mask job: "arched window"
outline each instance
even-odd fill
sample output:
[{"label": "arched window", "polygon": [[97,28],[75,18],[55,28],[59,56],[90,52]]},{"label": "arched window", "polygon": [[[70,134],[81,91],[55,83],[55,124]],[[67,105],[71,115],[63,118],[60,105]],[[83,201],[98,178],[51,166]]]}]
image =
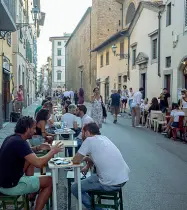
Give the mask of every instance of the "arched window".
[{"label": "arched window", "polygon": [[126,25],[130,23],[132,20],[135,14],[136,8],[135,10],[135,6],[133,2],[131,2],[128,8],[126,18]]}]

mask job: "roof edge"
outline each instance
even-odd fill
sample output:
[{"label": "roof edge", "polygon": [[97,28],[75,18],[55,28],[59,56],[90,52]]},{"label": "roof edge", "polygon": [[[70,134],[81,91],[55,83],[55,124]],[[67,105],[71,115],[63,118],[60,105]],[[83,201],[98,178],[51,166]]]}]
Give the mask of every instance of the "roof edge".
[{"label": "roof edge", "polygon": [[80,26],[87,16],[91,11],[92,7],[88,7],[88,8],[79,22],[71,35],[68,40],[65,46],[66,48],[67,46],[74,35],[79,28]]},{"label": "roof edge", "polygon": [[127,31],[128,33],[128,28],[124,29],[120,31],[119,32],[114,34],[110,37],[107,39],[102,43],[92,50],[91,51],[91,52],[95,52],[98,51],[112,42],[123,36],[127,35],[128,34]]}]

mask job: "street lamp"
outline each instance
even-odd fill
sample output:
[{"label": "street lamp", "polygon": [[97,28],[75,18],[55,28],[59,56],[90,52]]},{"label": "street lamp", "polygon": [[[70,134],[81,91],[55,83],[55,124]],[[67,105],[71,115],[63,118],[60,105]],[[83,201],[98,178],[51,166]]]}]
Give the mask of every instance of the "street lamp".
[{"label": "street lamp", "polygon": [[32,19],[34,20],[35,24],[36,27],[36,22],[38,19],[39,11],[39,9],[36,4],[34,8],[33,7],[31,12],[32,14]]},{"label": "street lamp", "polygon": [[114,54],[115,55],[116,55],[116,51],[117,47],[114,43],[114,45],[112,45],[112,50]]}]

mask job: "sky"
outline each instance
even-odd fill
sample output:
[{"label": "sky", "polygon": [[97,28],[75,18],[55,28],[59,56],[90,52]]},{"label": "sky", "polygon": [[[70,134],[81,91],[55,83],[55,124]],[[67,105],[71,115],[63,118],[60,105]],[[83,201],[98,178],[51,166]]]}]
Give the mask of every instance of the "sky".
[{"label": "sky", "polygon": [[51,48],[52,50],[51,42],[49,42],[49,37],[54,36],[62,36],[64,32],[68,33],[72,33],[75,28],[87,9],[92,4],[92,0],[41,0],[41,11],[46,13],[45,23],[43,27],[41,27],[40,38],[39,36],[38,43],[38,70],[42,65],[47,63],[47,57],[52,55],[51,54]]}]

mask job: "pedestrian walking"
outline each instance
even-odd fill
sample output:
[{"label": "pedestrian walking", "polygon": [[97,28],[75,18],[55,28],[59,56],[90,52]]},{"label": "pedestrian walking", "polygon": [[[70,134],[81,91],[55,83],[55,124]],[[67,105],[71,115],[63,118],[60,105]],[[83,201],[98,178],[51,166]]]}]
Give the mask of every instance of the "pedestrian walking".
[{"label": "pedestrian walking", "polygon": [[74,95],[74,100],[76,106],[78,102],[78,95],[77,90],[75,90]]},{"label": "pedestrian walking", "polygon": [[84,104],[84,92],[83,88],[81,88],[79,89],[78,100],[78,104]]},{"label": "pedestrian walking", "polygon": [[111,102],[112,112],[114,116],[114,120],[113,123],[115,124],[117,123],[117,119],[120,109],[120,95],[117,90],[114,90],[112,95],[111,96]]},{"label": "pedestrian walking", "polygon": [[141,127],[139,126],[140,122],[140,115],[141,113],[140,108],[142,96],[142,94],[144,90],[144,88],[140,88],[139,91],[134,94],[134,96],[132,104],[132,125],[133,127],[137,126],[135,127]]},{"label": "pedestrian walking", "polygon": [[132,105],[134,93],[132,88],[129,88],[128,96],[129,96],[128,102],[130,110],[130,116],[132,113]]},{"label": "pedestrian walking", "polygon": [[21,85],[20,84],[19,89],[17,92],[17,113],[19,111],[21,115],[22,113],[22,112],[24,101],[23,86]]},{"label": "pedestrian walking", "polygon": [[103,117],[102,98],[99,91],[99,88],[94,88],[92,97],[91,98],[92,108],[91,112],[91,116],[94,121],[99,127],[100,128],[102,127]]},{"label": "pedestrian walking", "polygon": [[121,112],[123,113],[124,112],[125,113],[127,101],[128,101],[128,90],[126,84],[125,86],[124,84],[123,89],[121,92]]}]

